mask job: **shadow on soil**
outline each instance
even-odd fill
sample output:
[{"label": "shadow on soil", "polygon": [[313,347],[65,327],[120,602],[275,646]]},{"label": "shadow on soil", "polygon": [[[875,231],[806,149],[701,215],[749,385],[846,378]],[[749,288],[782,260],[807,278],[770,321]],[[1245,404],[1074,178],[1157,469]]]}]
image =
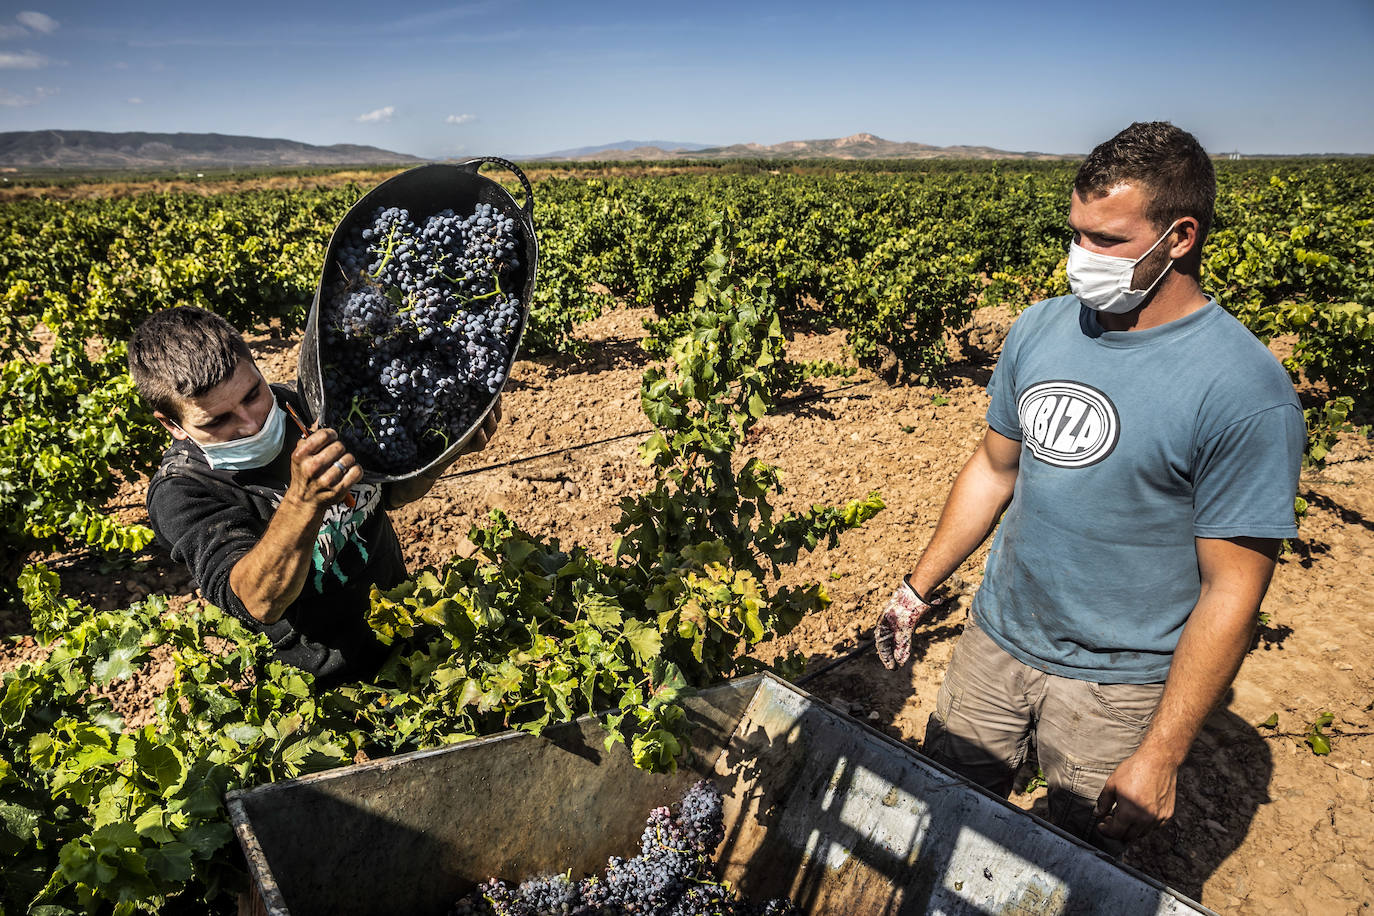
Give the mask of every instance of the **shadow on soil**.
[{"label": "shadow on soil", "polygon": [[1175,816],[1172,822],[1132,846],[1122,860],[1196,900],[1200,899],[1204,883],[1243,842],[1260,805],[1271,801],[1268,790],[1273,771],[1271,746],[1254,726],[1223,707],[1231,702],[1229,694],[1221,710],[1211,715],[1179,773]]},{"label": "shadow on soil", "polygon": [[[1174,821],[1133,845],[1122,857],[1122,861],[1193,899],[1200,899],[1205,882],[1243,842],[1260,805],[1270,801],[1268,790],[1273,770],[1272,748],[1255,726],[1223,708],[1231,701],[1229,694],[1222,709],[1210,717],[1179,773]],[[963,630],[963,624],[943,624],[918,631],[912,644],[913,663],[919,664],[933,644],[954,638]],[[805,687],[813,693],[842,682],[836,679],[852,673],[849,664],[842,664],[820,674]],[[1256,639],[1266,647],[1279,646],[1293,630],[1283,626],[1262,627]],[[848,653],[838,647],[833,653],[811,658],[809,667],[817,670],[829,661],[842,658]],[[1049,819],[1044,797],[1031,810],[1040,817]],[[1027,772],[1035,773],[1034,762],[1029,762]]]},{"label": "shadow on soil", "polygon": [[[853,640],[839,643],[828,650],[808,656],[805,673],[794,682],[814,692],[829,678],[852,675],[852,670],[848,667],[866,660],[876,661],[876,653],[873,647],[873,633],[871,627],[858,635],[856,646]],[[944,622],[931,626],[939,621],[946,620],[961,606],[956,599],[959,593],[946,593],[945,604],[934,612],[912,636],[910,661],[906,664],[918,666],[924,661],[932,645],[956,638],[963,632],[964,622]]]},{"label": "shadow on soil", "polygon": [[953,362],[946,366],[941,374],[941,378],[960,379],[981,388],[986,388],[992,376],[995,365],[995,360],[989,359],[976,359]]},{"label": "shadow on soil", "polygon": [[650,363],[651,359],[641,346],[641,337],[622,337],[590,341],[585,351],[578,355],[562,353],[549,356],[525,357],[546,367],[554,380],[571,375],[594,375],[607,371],[629,369],[641,369]]},{"label": "shadow on soil", "polygon": [[829,420],[837,419],[837,415],[826,403],[842,399],[862,401],[871,399],[872,395],[863,391],[862,386],[870,383],[863,381],[857,382],[843,382],[826,386],[812,382],[804,385],[794,394],[780,400],[773,415]]},{"label": "shadow on soil", "polygon": [[301,339],[294,333],[289,336],[271,336],[253,339],[251,347],[257,357],[289,351],[299,345]]},{"label": "shadow on soil", "polygon": [[1251,649],[1261,648],[1266,651],[1283,648],[1284,641],[1294,633],[1294,628],[1285,624],[1277,624],[1272,623],[1262,623],[1258,626],[1252,642]]},{"label": "shadow on soil", "polygon": [[1325,494],[1310,491],[1303,494],[1311,509],[1313,507],[1333,513],[1344,525],[1358,526],[1368,530],[1374,531],[1374,522],[1366,518],[1358,512],[1341,505]]},{"label": "shadow on soil", "polygon": [[[1309,512],[1315,509],[1331,513],[1345,526],[1362,528],[1374,532],[1374,523],[1359,512],[1348,508],[1340,504],[1327,495],[1306,489],[1300,496],[1308,502]],[[1331,545],[1318,537],[1309,536],[1300,523],[1299,530],[1299,537],[1288,542],[1289,549],[1299,564],[1305,569],[1309,569],[1322,557],[1331,552]]]},{"label": "shadow on soil", "polygon": [[[107,554],[97,551],[84,551],[66,555],[45,557],[35,555],[27,558],[27,562],[42,563],[61,577],[61,596],[74,599],[99,611],[112,611],[154,594],[171,595],[190,595],[195,589],[194,583],[186,566],[174,562],[161,546],[155,542],[140,554]],[[0,610],[0,637],[31,634],[33,627],[27,607],[17,600],[14,605]]]}]

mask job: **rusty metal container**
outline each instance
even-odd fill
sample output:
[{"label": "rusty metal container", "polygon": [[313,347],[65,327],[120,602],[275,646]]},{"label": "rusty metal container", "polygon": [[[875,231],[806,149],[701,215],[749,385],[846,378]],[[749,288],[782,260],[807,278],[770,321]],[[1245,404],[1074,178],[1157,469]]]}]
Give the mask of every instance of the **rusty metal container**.
[{"label": "rusty metal container", "polygon": [[601,870],[608,855],[633,855],[648,810],[677,800],[695,779],[710,776],[725,795],[726,835],[717,856],[726,878],[753,899],[787,894],[809,914],[1041,914],[1108,913],[1119,916],[1212,912],[962,779],[773,675],[757,675],[704,691],[688,702],[696,726],[693,758],[674,776],[653,775],[635,769],[623,747],[603,748],[604,734],[590,717],[552,730],[542,737],[513,732],[231,793],[227,805],[255,882],[250,909],[272,915],[444,914],[454,900],[490,875],[512,880],[571,869],[574,876]]}]

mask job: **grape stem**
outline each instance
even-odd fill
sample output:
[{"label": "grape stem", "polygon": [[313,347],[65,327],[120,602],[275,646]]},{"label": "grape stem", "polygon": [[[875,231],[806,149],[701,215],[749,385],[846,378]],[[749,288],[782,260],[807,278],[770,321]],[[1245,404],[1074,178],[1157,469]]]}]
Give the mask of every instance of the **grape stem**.
[{"label": "grape stem", "polygon": [[[493,297],[502,294],[499,275],[493,275],[494,290],[488,293],[475,296],[462,300],[465,305],[471,303],[485,300]],[[456,284],[463,281],[459,278],[455,278],[440,274],[442,278]]]},{"label": "grape stem", "polygon": [[434,426],[429,426],[424,431],[423,435],[428,436],[433,435],[438,437],[443,442],[443,451],[447,451],[450,445],[450,438],[441,428]]},{"label": "grape stem", "polygon": [[351,401],[348,413],[341,419],[341,425],[346,424],[351,424],[355,418],[360,421],[362,425],[367,431],[370,437],[375,441],[377,437],[368,420],[366,414],[361,405],[364,400],[363,396],[355,396]]},{"label": "grape stem", "polygon": [[395,239],[397,226],[393,225],[388,235],[386,250],[383,254],[383,258],[379,266],[375,272],[370,275],[373,279],[380,278],[387,265],[392,257],[395,245]]}]

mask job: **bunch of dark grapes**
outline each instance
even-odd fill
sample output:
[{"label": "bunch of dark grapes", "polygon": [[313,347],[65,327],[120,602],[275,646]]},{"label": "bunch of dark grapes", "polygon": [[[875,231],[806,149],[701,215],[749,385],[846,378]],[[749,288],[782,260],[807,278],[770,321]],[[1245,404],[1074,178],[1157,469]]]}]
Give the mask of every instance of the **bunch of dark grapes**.
[{"label": "bunch of dark grapes", "polygon": [[717,847],[723,838],[723,800],[713,784],[702,779],[688,791],[682,800],[676,822],[684,843],[707,856]]},{"label": "bunch of dark grapes", "polygon": [[741,899],[717,877],[713,855],[723,836],[723,806],[720,794],[711,783],[703,779],[689,789],[676,811],[665,806],[650,811],[640,840],[640,854],[630,859],[611,857],[603,873],[574,883],[568,875],[539,876],[514,887],[492,878],[456,904],[449,916],[685,916],[801,916],[798,908],[783,897],[759,903]]},{"label": "bunch of dark grapes", "polygon": [[344,444],[368,467],[388,473],[406,473],[431,462],[475,423],[505,382],[522,319],[520,255],[524,248],[523,224],[485,203],[464,217],[446,209],[418,222],[403,208],[378,208],[367,224],[356,227],[337,253],[337,275],[326,289],[319,316],[324,393]]}]

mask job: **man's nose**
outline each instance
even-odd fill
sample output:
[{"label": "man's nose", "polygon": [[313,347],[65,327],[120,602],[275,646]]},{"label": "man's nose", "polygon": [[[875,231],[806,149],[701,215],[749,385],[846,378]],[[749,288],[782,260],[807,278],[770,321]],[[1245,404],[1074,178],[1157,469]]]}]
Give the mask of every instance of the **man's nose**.
[{"label": "man's nose", "polygon": [[244,438],[254,435],[262,426],[246,407],[241,406],[234,412],[237,424],[237,433],[236,438]]}]

